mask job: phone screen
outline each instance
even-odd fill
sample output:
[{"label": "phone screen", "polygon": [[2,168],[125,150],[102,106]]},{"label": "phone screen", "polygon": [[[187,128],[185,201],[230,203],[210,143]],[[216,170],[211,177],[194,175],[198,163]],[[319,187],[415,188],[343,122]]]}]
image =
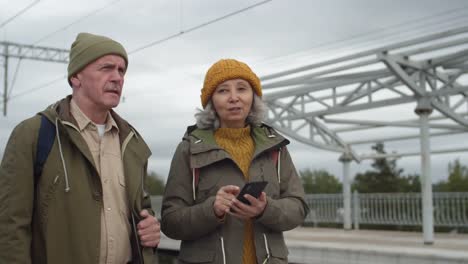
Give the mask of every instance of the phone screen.
[{"label": "phone screen", "polygon": [[258,199],[268,182],[264,181],[259,181],[257,182],[250,182],[245,185],[244,186],[241,190],[237,197],[238,200],[246,204],[250,205],[250,203],[243,195],[248,194]]}]

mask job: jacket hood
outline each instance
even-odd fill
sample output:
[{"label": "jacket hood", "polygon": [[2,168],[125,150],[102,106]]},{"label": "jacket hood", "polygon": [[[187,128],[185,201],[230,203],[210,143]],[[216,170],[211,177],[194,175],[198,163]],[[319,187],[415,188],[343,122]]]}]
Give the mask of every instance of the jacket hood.
[{"label": "jacket hood", "polygon": [[[257,125],[256,126],[252,125],[251,130],[251,134],[253,139],[255,143],[255,148],[254,157],[263,152],[270,149],[283,147],[287,145],[291,142],[282,136],[271,127],[265,124]],[[183,140],[190,142],[190,150],[192,154],[195,154],[212,150],[222,149],[216,142],[214,136],[214,131],[210,129],[200,129],[195,125],[193,125],[188,127],[184,136]]]},{"label": "jacket hood", "polygon": [[[65,176],[66,192],[70,190],[68,171],[63,152],[61,141],[62,134],[67,134],[72,140],[77,147],[93,166],[95,170],[97,168],[91,153],[86,143],[83,138],[75,133],[70,134],[69,129],[79,131],[77,122],[70,112],[70,101],[72,97],[71,94],[65,98],[49,106],[43,111],[37,114],[44,116],[50,120],[54,125],[56,132],[57,141]],[[119,129],[119,140],[122,151],[122,158],[128,150],[137,155],[142,160],[147,160],[151,154],[151,151],[142,138],[134,128],[112,110],[109,110]],[[128,143],[132,140],[134,143],[130,144]]]},{"label": "jacket hood", "polygon": [[[68,95],[68,96],[60,100],[55,103],[50,105],[44,110],[38,113],[39,115],[43,115],[49,119],[53,124],[57,118],[63,123],[65,122],[69,124],[72,124],[75,128],[78,127],[77,121],[75,119],[71,114],[70,109],[70,101],[73,95]],[[135,128],[130,125],[129,123],[119,116],[116,112],[111,109],[110,112],[111,115],[115,121],[119,129],[119,135],[121,145],[124,141],[132,131],[137,137],[141,139],[140,135]],[[151,153],[148,147],[147,151]]]}]

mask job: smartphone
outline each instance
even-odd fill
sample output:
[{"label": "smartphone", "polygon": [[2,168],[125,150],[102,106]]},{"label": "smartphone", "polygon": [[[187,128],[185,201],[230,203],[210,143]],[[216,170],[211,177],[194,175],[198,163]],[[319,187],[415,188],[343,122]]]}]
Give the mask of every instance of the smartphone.
[{"label": "smartphone", "polygon": [[241,190],[236,199],[246,204],[250,205],[250,202],[243,195],[248,194],[258,199],[268,182],[266,181],[258,181],[256,182],[250,182],[245,185],[244,186]]}]

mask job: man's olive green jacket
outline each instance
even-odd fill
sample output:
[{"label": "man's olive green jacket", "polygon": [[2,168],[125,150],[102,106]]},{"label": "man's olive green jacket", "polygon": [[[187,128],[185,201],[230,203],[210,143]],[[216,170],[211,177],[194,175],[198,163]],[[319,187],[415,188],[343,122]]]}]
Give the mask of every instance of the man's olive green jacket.
[{"label": "man's olive green jacket", "polygon": [[[76,122],[69,112],[69,96],[35,116],[20,123],[13,131],[5,149],[0,169],[0,263],[17,264],[27,263],[42,264],[85,264],[98,263],[100,250],[100,218],[103,205],[101,181],[88,146],[80,134]],[[118,126],[127,193],[131,214],[137,224],[140,219],[139,212],[145,208],[151,209],[150,198],[143,187],[146,175],[147,161],[151,153],[145,142],[129,124],[115,113],[110,111]],[[40,115],[44,115],[54,124],[57,132],[54,143],[43,168],[42,174],[36,181],[33,174],[38,136],[41,120]],[[143,257],[146,264],[152,264],[153,248],[141,248],[137,236],[133,233],[131,238],[133,263],[138,263]],[[133,219],[128,219],[131,226]]]}]

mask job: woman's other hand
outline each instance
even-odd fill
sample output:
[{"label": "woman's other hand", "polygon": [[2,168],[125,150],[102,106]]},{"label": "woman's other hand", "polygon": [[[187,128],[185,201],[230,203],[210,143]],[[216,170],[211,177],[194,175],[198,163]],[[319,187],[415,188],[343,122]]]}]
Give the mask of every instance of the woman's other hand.
[{"label": "woman's other hand", "polygon": [[219,219],[224,218],[225,214],[230,211],[230,209],[233,203],[233,201],[238,194],[240,190],[238,186],[231,185],[227,185],[222,187],[218,190],[218,191],[216,195],[215,201],[213,205],[213,209],[215,214]]}]

